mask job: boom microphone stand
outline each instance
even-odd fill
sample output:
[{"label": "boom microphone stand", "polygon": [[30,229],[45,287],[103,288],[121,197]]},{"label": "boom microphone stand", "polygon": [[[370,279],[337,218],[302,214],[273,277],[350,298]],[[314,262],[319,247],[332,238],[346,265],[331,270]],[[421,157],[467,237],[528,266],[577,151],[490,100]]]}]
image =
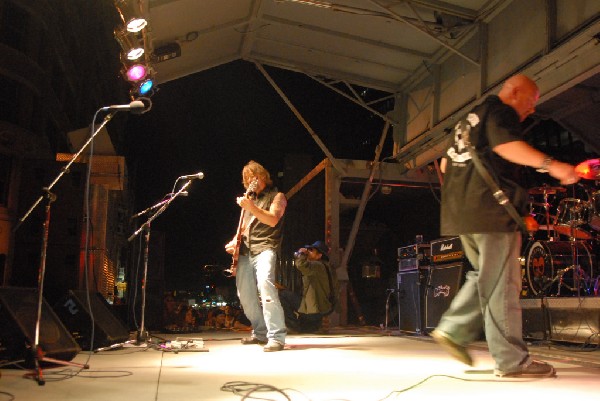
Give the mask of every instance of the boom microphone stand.
[{"label": "boom microphone stand", "polygon": [[[202,178],[204,174],[200,173],[195,176],[184,176],[188,179],[178,192],[169,194],[171,196],[155,205],[141,212],[134,215],[135,218],[157,208],[159,209],[128,238],[128,241],[132,241],[136,237],[143,231],[145,232],[144,261],[144,267],[142,285],[141,323],[136,336],[136,340],[138,344],[143,343],[147,345],[151,342],[149,334],[145,328],[145,316],[146,292],[148,265],[148,261],[150,237],[150,227],[152,222],[165,211],[174,199],[181,195],[187,194],[186,190],[194,178]],[[178,180],[183,177],[179,177]]]},{"label": "boom microphone stand", "polygon": [[31,350],[33,356],[35,373],[33,375],[40,386],[46,384],[41,366],[41,362],[48,362],[54,364],[79,367],[85,369],[89,369],[89,365],[70,362],[47,357],[40,346],[40,328],[42,313],[44,281],[45,275],[48,238],[52,203],[56,200],[56,195],[51,192],[52,189],[61,178],[65,174],[69,172],[69,168],[81,154],[88,145],[100,131],[113,117],[115,113],[110,113],[105,117],[103,121],[81,148],[61,170],[58,176],[47,187],[41,188],[46,194],[40,196],[36,201],[19,221],[12,232],[16,232],[37,206],[46,198],[47,202],[45,209],[45,219],[43,225],[43,230],[40,263],[38,271],[38,285],[37,314],[35,324],[35,330],[34,341]]}]

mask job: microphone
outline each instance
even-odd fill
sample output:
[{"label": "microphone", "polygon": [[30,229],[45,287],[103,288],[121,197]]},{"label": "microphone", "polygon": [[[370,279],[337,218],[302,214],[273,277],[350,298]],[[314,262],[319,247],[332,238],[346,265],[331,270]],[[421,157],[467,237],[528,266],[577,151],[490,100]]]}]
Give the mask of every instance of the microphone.
[{"label": "microphone", "polygon": [[145,106],[143,102],[139,100],[135,100],[130,103],[126,105],[112,105],[104,107],[100,110],[106,111],[111,110],[122,111],[130,111],[134,114],[140,114],[145,111]]},{"label": "microphone", "polygon": [[197,179],[203,179],[204,177],[204,173],[202,172],[198,172],[198,173],[190,175],[188,175],[180,176],[179,179],[188,179],[192,180]]}]

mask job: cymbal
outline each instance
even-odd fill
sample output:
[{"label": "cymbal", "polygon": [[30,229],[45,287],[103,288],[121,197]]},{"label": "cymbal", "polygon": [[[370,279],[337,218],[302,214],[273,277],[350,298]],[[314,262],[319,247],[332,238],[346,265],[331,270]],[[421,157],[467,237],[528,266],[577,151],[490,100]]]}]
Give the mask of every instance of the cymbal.
[{"label": "cymbal", "polygon": [[528,189],[528,193],[532,195],[543,194],[555,194],[559,192],[564,192],[567,190],[566,189],[562,187],[557,187],[543,186],[541,187],[535,187]]},{"label": "cymbal", "polygon": [[578,176],[585,179],[600,179],[600,159],[591,159],[580,163],[574,168]]}]

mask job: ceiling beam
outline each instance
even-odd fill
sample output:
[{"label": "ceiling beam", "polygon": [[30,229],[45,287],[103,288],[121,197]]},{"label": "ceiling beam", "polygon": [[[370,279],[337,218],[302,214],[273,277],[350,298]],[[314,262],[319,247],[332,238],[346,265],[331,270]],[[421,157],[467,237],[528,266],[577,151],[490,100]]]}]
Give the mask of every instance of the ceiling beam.
[{"label": "ceiling beam", "polygon": [[448,3],[443,1],[437,0],[404,0],[399,3],[411,3],[417,6],[435,11],[438,11],[442,13],[448,14],[467,19],[474,20],[478,17],[478,11]]},{"label": "ceiling beam", "polygon": [[391,50],[399,53],[406,54],[420,58],[427,58],[432,57],[430,53],[420,51],[387,43],[382,41],[369,39],[359,36],[324,28],[319,26],[302,23],[273,16],[265,15],[262,20],[289,26],[295,26],[299,28],[321,33],[326,35],[350,40],[384,49]]}]

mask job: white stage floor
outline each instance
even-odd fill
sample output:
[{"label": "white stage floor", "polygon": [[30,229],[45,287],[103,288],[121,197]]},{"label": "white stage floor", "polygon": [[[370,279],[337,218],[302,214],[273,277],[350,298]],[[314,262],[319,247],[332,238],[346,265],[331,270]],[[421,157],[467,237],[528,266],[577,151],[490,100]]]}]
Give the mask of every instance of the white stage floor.
[{"label": "white stage floor", "polygon": [[[523,401],[594,399],[600,391],[600,350],[586,349],[576,345],[531,345],[530,350],[535,358],[552,363],[557,368],[558,377],[541,379],[500,379],[493,376],[493,362],[484,343],[476,343],[472,349],[475,365],[472,369],[452,359],[427,336],[413,336],[366,327],[334,329],[327,335],[288,335],[285,351],[265,353],[259,345],[241,345],[239,340],[248,332],[208,331],[178,336],[202,339],[205,345],[202,352],[185,352],[161,351],[152,346],[128,347],[95,353],[81,352],[72,362],[89,363],[90,369],[84,370],[65,366],[43,369],[46,385],[40,386],[36,381],[23,377],[27,370],[0,369],[0,401],[16,400],[31,401],[186,401],[259,399],[264,400],[310,400],[315,401],[338,400],[367,401],[384,400],[468,400],[497,399]],[[175,339],[178,335],[157,334],[153,339]]]}]

